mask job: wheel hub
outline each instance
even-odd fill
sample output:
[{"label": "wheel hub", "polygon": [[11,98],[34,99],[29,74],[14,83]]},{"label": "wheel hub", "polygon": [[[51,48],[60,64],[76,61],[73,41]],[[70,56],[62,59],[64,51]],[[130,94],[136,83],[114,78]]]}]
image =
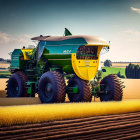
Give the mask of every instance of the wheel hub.
[{"label": "wheel hub", "polygon": [[16,88],[16,91],[20,90],[19,89],[18,85]]},{"label": "wheel hub", "polygon": [[52,85],[53,84],[49,83],[47,84],[45,89],[46,93],[51,93],[52,89]]}]

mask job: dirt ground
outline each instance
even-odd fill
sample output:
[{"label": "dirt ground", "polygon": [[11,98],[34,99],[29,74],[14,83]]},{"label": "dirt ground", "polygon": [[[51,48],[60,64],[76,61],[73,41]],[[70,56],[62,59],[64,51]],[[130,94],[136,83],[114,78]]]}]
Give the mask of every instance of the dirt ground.
[{"label": "dirt ground", "polygon": [[[124,89],[123,100],[132,99],[140,99],[140,79],[122,79],[122,82],[123,80],[125,86],[126,86]],[[19,99],[11,100],[11,103],[7,103],[10,105],[17,100],[17,104],[24,104],[28,103],[33,104],[39,104],[40,102],[39,98],[38,97],[37,95],[36,98],[32,98],[31,100],[31,97],[28,101],[26,98],[24,98],[19,101]],[[6,87],[6,83],[7,79],[0,79],[0,94],[1,102],[3,102],[3,103],[7,101],[7,97],[5,100],[4,98],[6,97],[6,93],[5,89]],[[96,103],[97,102],[100,101],[99,98],[95,98]],[[68,98],[67,96],[65,101],[67,102],[69,101]],[[94,97],[93,96],[92,101],[94,101]]]},{"label": "dirt ground", "polygon": [[6,81],[9,79],[4,78],[0,78],[0,98],[4,98],[6,95],[6,90],[5,92],[6,85]]},{"label": "dirt ground", "polygon": [[104,139],[108,140],[110,139],[129,140],[133,139],[137,140],[140,138],[140,112],[137,112],[133,113],[125,113],[121,114],[96,116],[77,118],[73,119],[73,118],[63,120],[51,121],[47,121],[39,123],[32,123],[13,125],[6,127],[1,127],[0,139],[22,139],[20,138],[28,139],[32,139],[36,140],[43,139],[47,139],[51,140],[53,139],[57,139],[61,140],[62,139],[79,140],[87,140],[98,139],[96,140]]},{"label": "dirt ground", "polygon": [[126,87],[124,89],[124,94],[123,99],[140,99],[140,79],[122,79],[123,82],[124,80],[124,84]]}]

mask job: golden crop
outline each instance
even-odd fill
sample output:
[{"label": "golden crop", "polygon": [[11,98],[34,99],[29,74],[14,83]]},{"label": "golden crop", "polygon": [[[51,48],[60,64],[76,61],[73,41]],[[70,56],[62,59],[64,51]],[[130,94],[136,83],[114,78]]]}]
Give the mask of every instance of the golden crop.
[{"label": "golden crop", "polygon": [[117,114],[123,113],[140,111],[140,100],[123,100],[125,101],[117,102],[102,102],[82,103],[73,103],[53,104],[48,104],[32,105],[14,106],[10,106],[0,107],[0,126],[7,125],[18,124],[29,123],[33,123],[47,121],[59,120],[73,118],[85,117],[92,116],[100,115]]}]

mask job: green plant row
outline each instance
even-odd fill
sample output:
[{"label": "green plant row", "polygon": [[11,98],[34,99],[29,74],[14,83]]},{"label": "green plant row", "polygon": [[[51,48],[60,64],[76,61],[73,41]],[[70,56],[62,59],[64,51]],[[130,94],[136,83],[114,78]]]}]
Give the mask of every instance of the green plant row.
[{"label": "green plant row", "polygon": [[125,71],[126,77],[129,78],[140,79],[140,66],[139,65],[131,64],[131,63],[126,67]]},{"label": "green plant row", "polygon": [[8,78],[10,76],[10,72],[8,71],[0,71],[0,78]]},{"label": "green plant row", "polygon": [[121,68],[109,67],[103,67],[101,68],[106,70],[106,72],[103,72],[102,77],[108,76],[110,74],[115,74],[119,76],[121,78],[126,78],[125,73],[125,68]]}]

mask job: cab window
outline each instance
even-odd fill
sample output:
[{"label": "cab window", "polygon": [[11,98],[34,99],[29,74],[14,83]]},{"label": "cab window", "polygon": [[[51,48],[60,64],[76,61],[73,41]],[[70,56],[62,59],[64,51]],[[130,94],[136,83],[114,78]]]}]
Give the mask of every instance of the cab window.
[{"label": "cab window", "polygon": [[94,59],[94,60],[98,59],[97,54],[97,50],[98,46],[80,46],[77,50],[77,51],[76,55],[77,59]]}]

